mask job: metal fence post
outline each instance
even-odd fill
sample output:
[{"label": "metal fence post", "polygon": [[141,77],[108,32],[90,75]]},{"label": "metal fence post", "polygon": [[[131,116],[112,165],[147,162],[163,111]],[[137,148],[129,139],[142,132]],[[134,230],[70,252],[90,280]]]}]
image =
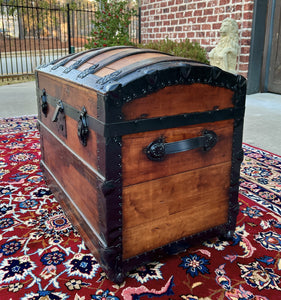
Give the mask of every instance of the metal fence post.
[{"label": "metal fence post", "polygon": [[[20,0],[14,1],[0,1],[0,82],[21,76],[30,76],[34,74],[34,70],[41,64],[46,64],[65,55],[85,50],[85,44],[91,39],[92,21],[95,17],[95,13],[98,8],[94,3],[85,5],[72,6],[71,3],[62,4],[58,3],[54,5],[52,1],[47,6],[39,5],[38,1],[34,1],[34,5],[28,5],[29,1]],[[130,27],[130,39],[135,42],[141,42],[141,10],[139,9],[139,14],[132,19],[132,23]],[[135,19],[139,16],[139,20]]]},{"label": "metal fence post", "polygon": [[72,53],[71,40],[71,35],[70,20],[70,7],[69,3],[65,4],[67,5],[67,28],[68,44],[68,49],[70,55]]},{"label": "metal fence post", "polygon": [[139,27],[138,34],[139,44],[141,44],[141,8],[139,5],[138,12],[138,19],[139,23],[138,21],[139,25],[138,23]]}]

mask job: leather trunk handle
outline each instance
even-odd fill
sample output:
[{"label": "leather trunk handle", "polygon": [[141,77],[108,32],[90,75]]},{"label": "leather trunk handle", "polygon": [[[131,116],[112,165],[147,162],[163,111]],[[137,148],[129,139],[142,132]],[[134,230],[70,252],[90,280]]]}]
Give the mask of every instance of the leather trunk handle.
[{"label": "leather trunk handle", "polygon": [[194,138],[178,141],[170,143],[165,143],[164,137],[160,137],[148,145],[144,150],[145,153],[148,159],[154,161],[163,161],[168,154],[173,154],[190,150],[202,147],[203,151],[208,151],[216,145],[217,141],[217,137],[216,132],[204,129],[201,136]]}]

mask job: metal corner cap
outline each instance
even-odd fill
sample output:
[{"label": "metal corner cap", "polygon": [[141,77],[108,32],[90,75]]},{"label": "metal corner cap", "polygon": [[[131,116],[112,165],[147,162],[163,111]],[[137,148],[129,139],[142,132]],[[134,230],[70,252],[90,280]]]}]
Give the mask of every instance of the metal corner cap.
[{"label": "metal corner cap", "polygon": [[113,81],[115,82],[110,82],[110,83],[106,85],[105,90],[107,92],[112,92],[117,90],[117,89],[122,87],[122,84],[119,82]]},{"label": "metal corner cap", "polygon": [[247,79],[243,76],[241,75],[237,75],[237,81],[241,87],[243,86],[247,83]]}]

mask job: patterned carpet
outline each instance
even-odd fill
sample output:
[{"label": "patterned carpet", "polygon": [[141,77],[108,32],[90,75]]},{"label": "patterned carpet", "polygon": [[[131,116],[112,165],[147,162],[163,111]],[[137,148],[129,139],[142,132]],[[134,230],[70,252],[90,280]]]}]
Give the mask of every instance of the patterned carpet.
[{"label": "patterned carpet", "polygon": [[39,165],[40,155],[39,134],[37,130],[35,116],[15,119],[0,119],[0,274],[0,299],[11,299],[54,300],[69,299],[80,300],[97,299],[101,300],[172,299],[207,300],[228,299],[235,300],[249,299],[270,300],[281,299],[281,157],[248,145],[244,145],[245,158],[242,164],[239,202],[240,208],[235,236],[231,242],[215,240],[207,241],[180,254],[141,267],[130,273],[123,284],[119,286],[109,281],[95,259],[86,248],[78,233],[74,230],[56,201],[44,183]]}]

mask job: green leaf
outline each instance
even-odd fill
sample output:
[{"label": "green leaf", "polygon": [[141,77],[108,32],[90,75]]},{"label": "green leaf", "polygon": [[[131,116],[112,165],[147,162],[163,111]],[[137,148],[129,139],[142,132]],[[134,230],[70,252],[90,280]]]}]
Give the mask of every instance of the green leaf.
[{"label": "green leaf", "polygon": [[130,38],[129,30],[128,28],[131,23],[131,18],[136,15],[136,8],[128,9],[129,5],[128,1],[122,0],[112,0],[109,2],[106,0],[100,0],[96,2],[100,9],[94,13],[94,17],[92,21],[93,27],[91,34],[92,38],[88,39],[88,44],[85,45],[86,48],[93,48],[106,46],[123,45],[131,45],[133,44]]}]

